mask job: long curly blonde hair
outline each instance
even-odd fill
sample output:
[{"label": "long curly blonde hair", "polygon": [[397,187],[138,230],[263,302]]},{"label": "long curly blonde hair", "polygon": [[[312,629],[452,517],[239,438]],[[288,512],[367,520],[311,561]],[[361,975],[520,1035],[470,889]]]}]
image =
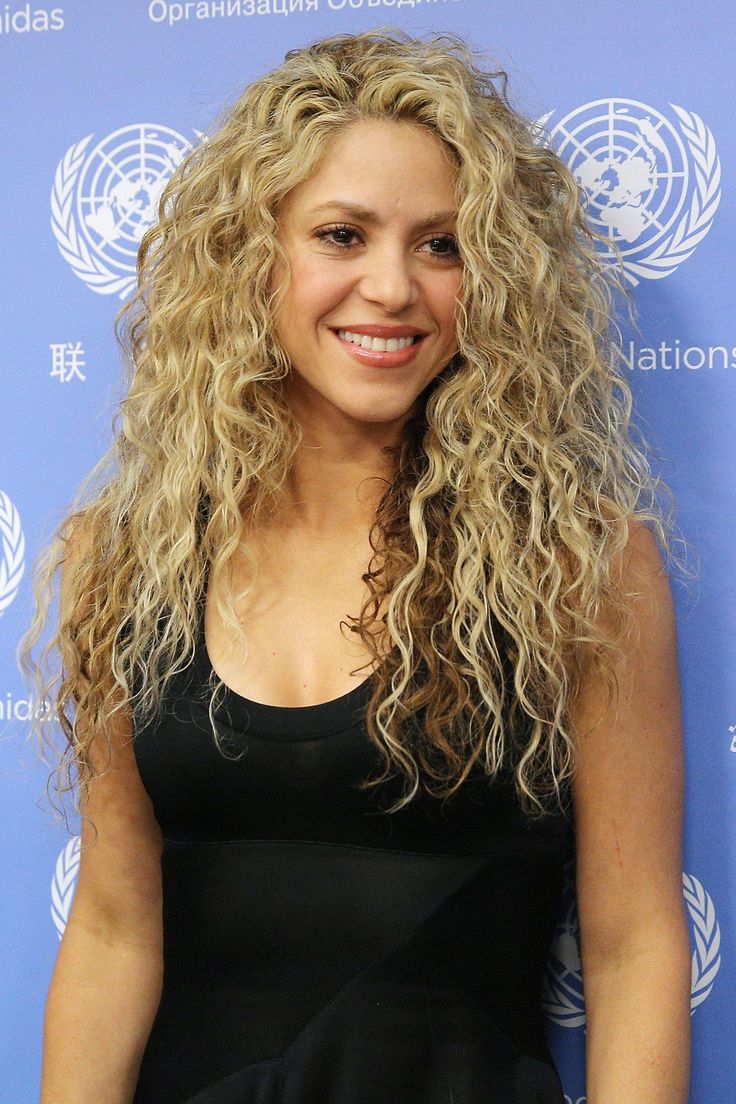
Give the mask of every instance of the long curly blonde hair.
[{"label": "long curly blonde hair", "polygon": [[[576,763],[569,708],[582,683],[581,645],[592,645],[599,674],[613,693],[612,659],[628,626],[626,601],[611,568],[634,518],[654,528],[659,546],[670,551],[669,526],[655,492],[662,485],[633,436],[631,391],[623,375],[614,309],[617,292],[631,296],[586,221],[576,181],[530,120],[509,104],[505,71],[483,71],[475,50],[447,32],[421,40],[392,27],[329,37],[287,53],[283,65],[250,84],[178,166],[161,194],[157,220],[139,244],[137,290],[115,318],[115,335],[125,357],[124,393],[113,424],[114,444],[87,477],[34,569],[35,616],[19,647],[20,666],[52,708],[37,713],[33,730],[51,747],[48,726],[60,725],[65,738],[50,777],[58,793],[87,791],[96,773],[89,749],[114,714],[131,708],[141,726],[156,716],[171,677],[191,661],[208,564],[218,571],[239,551],[256,566],[242,528],[278,507],[302,432],[284,397],[290,364],[273,331],[282,289],[269,293],[269,277],[277,257],[288,267],[275,222],[282,199],[316,170],[337,134],[360,120],[408,121],[438,134],[455,161],[458,239],[463,270],[457,325],[458,352],[426,389],[395,450],[395,474],[376,510],[363,606],[352,627],[378,663],[365,721],[385,767],[367,786],[403,775],[403,794],[386,812],[396,812],[422,790],[441,799],[452,795],[476,767],[493,778],[509,757],[519,801],[530,818],[546,814],[550,796],[560,805]],[[46,621],[54,578],[76,533],[84,543],[70,570],[69,600],[37,662],[30,655]],[[385,604],[381,628],[394,646],[379,657],[375,617]],[[223,685],[215,676],[210,703],[213,737],[222,753],[214,706]],[[246,644],[242,627],[228,603],[219,613]],[[57,672],[43,666],[53,654],[61,659]]]}]

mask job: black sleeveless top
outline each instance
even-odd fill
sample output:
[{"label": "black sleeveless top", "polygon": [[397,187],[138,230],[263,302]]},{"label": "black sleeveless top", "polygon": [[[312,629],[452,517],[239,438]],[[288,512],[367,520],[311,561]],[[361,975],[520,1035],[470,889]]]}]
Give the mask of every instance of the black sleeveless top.
[{"label": "black sleeveless top", "polygon": [[194,657],[188,669],[174,676],[159,717],[145,728],[134,724],[136,762],[163,834],[164,985],[160,1005],[144,1052],[133,1104],[564,1104],[563,1090],[543,1035],[542,982],[563,886],[563,868],[574,852],[574,828],[569,813],[531,822],[521,814],[508,771],[491,783],[479,769],[446,803],[420,794],[396,814],[381,811],[401,794],[400,778],[363,792],[355,784],[379,771],[382,761],[361,720],[373,675],[340,698],[311,707],[287,708],[252,702],[230,690],[214,715],[228,758],[214,744],[208,714],[210,664],[204,642],[203,602]]}]

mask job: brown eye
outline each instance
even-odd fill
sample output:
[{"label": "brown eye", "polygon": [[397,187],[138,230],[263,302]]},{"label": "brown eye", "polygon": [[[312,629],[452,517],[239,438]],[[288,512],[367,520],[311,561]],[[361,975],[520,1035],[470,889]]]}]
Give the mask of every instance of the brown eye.
[{"label": "brown eye", "polygon": [[[315,232],[315,237],[329,245],[345,250],[353,248],[352,244],[346,241],[328,240],[335,235],[345,235],[351,238],[360,232],[348,225],[337,225],[335,226],[321,229]],[[439,243],[445,247],[441,252],[432,251],[431,255],[441,258],[456,259],[459,255],[456,239],[451,235],[440,235],[429,239],[424,244],[434,245]]]},{"label": "brown eye", "polygon": [[438,242],[450,247],[448,253],[435,254],[439,256],[448,256],[457,257],[459,256],[459,252],[456,240],[452,235],[444,235],[430,239],[430,241],[433,244]]},{"label": "brown eye", "polygon": [[[315,236],[321,240],[326,241],[332,234],[342,234],[353,235],[357,232],[353,228],[346,226],[337,226],[316,231]],[[327,244],[334,245],[340,248],[351,248],[346,242],[333,241],[331,242],[327,241]]]}]

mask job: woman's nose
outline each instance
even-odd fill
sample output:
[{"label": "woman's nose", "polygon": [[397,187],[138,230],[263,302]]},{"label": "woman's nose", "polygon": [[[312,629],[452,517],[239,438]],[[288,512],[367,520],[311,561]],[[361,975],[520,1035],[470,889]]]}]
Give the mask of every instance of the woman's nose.
[{"label": "woman's nose", "polygon": [[381,303],[388,312],[395,312],[415,301],[418,293],[416,275],[412,270],[412,262],[403,249],[388,248],[377,250],[365,257],[365,265],[360,284],[360,292],[366,300]]}]

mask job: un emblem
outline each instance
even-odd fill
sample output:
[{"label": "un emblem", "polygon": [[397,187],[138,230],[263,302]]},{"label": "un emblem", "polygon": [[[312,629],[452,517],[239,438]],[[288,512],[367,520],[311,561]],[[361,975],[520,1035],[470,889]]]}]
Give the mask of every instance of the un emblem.
[{"label": "un emblem", "polygon": [[58,856],[51,882],[51,915],[59,940],[61,940],[67,925],[76,890],[80,864],[81,836],[72,836]]},{"label": "un emblem", "polygon": [[15,597],[25,568],[24,558],[25,540],[18,511],[6,492],[0,491],[0,617]]},{"label": "un emblem", "polygon": [[[561,896],[559,913],[543,980],[542,1007],[551,1021],[560,1026],[576,1027],[585,1025],[584,977],[580,953],[579,927],[574,882],[574,859],[565,865],[563,891]],[[720,945],[721,937],[713,901],[696,876],[682,872],[683,895],[690,921],[691,949],[691,1014],[710,994],[721,963]]]},{"label": "un emblem", "polygon": [[560,1026],[577,1027],[585,1023],[584,1001],[574,877],[574,861],[570,860],[565,866],[563,891],[561,897],[559,914],[543,981],[542,1008],[552,1021]]},{"label": "un emblem", "polygon": [[[671,103],[677,125],[653,108],[638,101],[626,99],[600,99],[574,109],[548,131],[547,125],[555,111],[550,111],[537,120],[534,127],[540,144],[553,148],[569,168],[583,191],[585,211],[589,222],[621,251],[625,276],[635,286],[642,279],[658,279],[668,275],[687,259],[709,230],[720,201],[720,163],[712,133],[699,116]],[[601,247],[608,261],[613,261],[616,254]]]},{"label": "un emblem", "polygon": [[118,129],[105,137],[88,151],[93,135],[89,135],[68,149],[56,168],[51,196],[51,226],[61,254],[78,277],[92,290],[102,294],[118,294],[121,299],[126,298],[136,285],[136,261],[139,244],[144,232],[157,220],[160,195],[169,177],[192,146],[181,134],[167,127],[151,124],[136,124]]}]

